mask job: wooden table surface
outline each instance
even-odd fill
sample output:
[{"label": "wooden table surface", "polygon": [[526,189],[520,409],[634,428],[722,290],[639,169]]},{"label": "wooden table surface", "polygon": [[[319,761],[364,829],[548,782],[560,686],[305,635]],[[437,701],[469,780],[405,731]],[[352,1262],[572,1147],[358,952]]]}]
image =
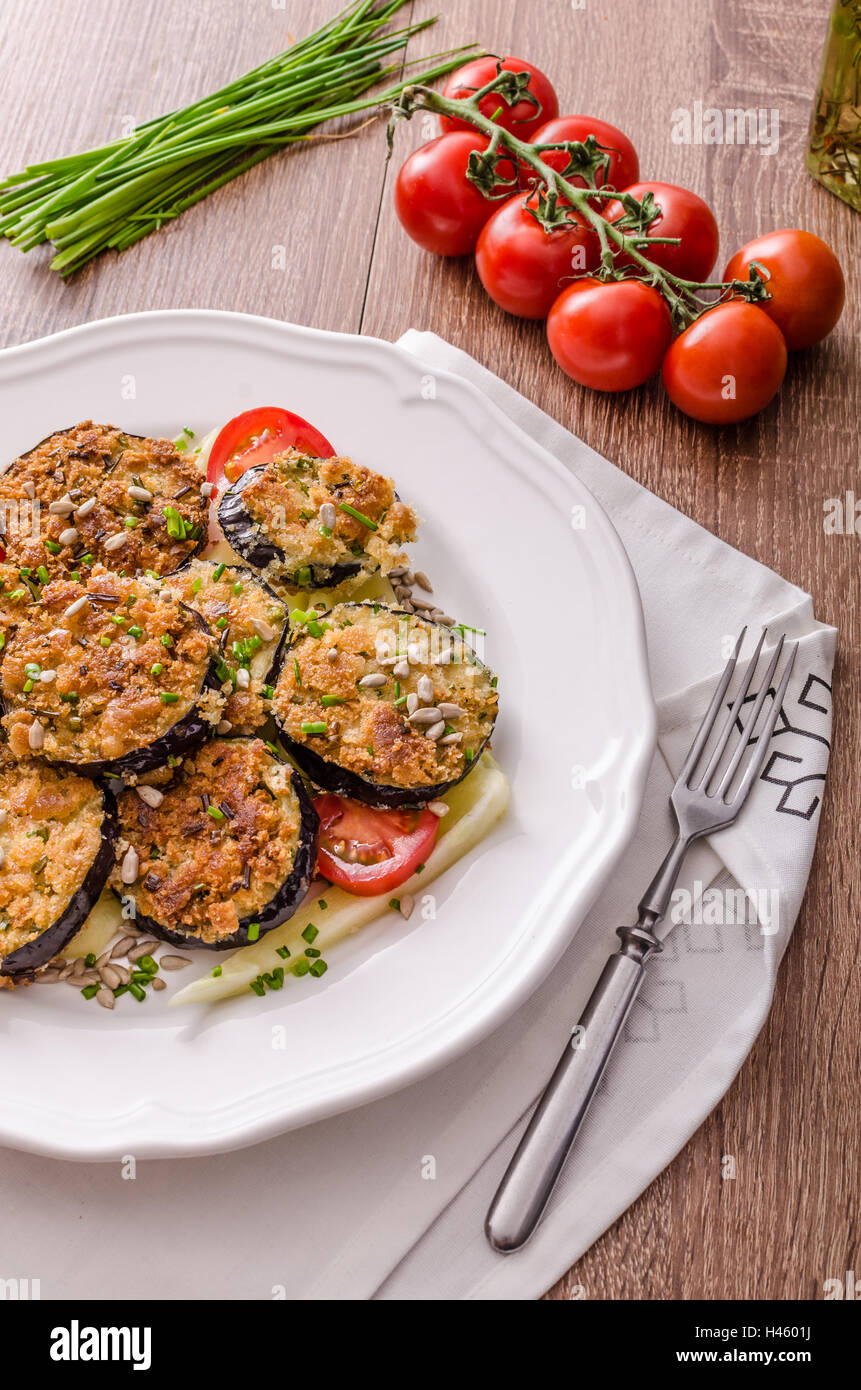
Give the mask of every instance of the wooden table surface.
[{"label": "wooden table surface", "polygon": [[[823,503],[858,487],[859,356],[861,219],[807,178],[802,162],[830,0],[572,0],[414,0],[415,18],[442,11],[444,19],[411,54],[477,40],[491,50],[522,55],[550,71],[567,107],[620,123],[638,145],[644,175],[693,187],[716,208],[724,254],[770,227],[802,225],[827,239],[850,272],[850,299],[837,332],[821,347],[793,360],[779,400],[758,421],[720,432],[697,426],[671,409],[655,383],[634,397],[608,398],[584,392],[561,376],[544,347],[541,326],[510,319],[485,299],[469,261],[447,263],[427,257],[402,235],[393,213],[381,122],[348,140],[320,142],[272,159],[118,258],[106,257],[66,285],[48,271],[42,250],[26,256],[0,245],[0,342],[9,345],[103,316],[162,307],[205,307],[247,311],[323,328],[395,338],[409,327],[434,330],[471,353],[631,475],[709,529],[813,594],[818,617],[839,627],[833,756],[816,857],[804,906],[782,967],[772,1017],[729,1093],[676,1160],[548,1295],[565,1299],[576,1284],[591,1298],[820,1298],[824,1280],[861,1267],[858,1225],[860,972],[857,965],[859,871],[860,536],[824,534]],[[214,0],[191,6],[184,0],[64,0],[5,0],[0,149],[7,169],[118,136],[127,120],[142,120],[182,103],[255,65],[333,14],[337,0]],[[670,138],[671,111],[700,101],[706,106],[778,108],[781,146],[769,157],[753,147],[677,145]],[[422,137],[416,120],[396,137],[399,161]],[[728,1151],[738,1157],[739,1178],[721,1183],[719,1159]],[[287,269],[272,269],[272,247],[287,245]]]}]

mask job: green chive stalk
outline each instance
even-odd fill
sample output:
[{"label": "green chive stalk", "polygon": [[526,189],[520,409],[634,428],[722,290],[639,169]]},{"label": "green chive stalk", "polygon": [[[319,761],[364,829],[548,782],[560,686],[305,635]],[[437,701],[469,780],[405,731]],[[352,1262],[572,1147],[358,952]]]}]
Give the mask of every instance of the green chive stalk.
[{"label": "green chive stalk", "polygon": [[[408,0],[354,0],[339,15],[277,56],[202,100],[138,126],[129,137],[80,153],[34,164],[0,182],[0,235],[23,252],[50,241],[56,250],[50,266],[66,278],[105,250],[123,251],[275,152],[306,139],[321,123],[356,114],[396,100],[410,80],[429,83],[460,65],[474,45],[431,56],[421,74],[409,80],[406,73],[418,64],[404,62],[408,40],[436,22],[434,17],[388,31],[389,22]],[[363,94],[391,78],[394,83],[381,94],[367,98]]]}]

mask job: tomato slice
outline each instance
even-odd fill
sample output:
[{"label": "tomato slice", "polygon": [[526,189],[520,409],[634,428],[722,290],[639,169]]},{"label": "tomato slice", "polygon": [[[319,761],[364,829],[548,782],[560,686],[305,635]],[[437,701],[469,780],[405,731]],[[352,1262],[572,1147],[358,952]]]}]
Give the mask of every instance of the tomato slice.
[{"label": "tomato slice", "polygon": [[217,486],[233,482],[250,467],[267,462],[277,454],[295,446],[310,455],[329,459],[337,453],[328,440],[307,421],[298,415],[279,407],[259,407],[239,414],[227,423],[216,438],[209,456],[206,479]]},{"label": "tomato slice", "polygon": [[324,793],[313,800],[321,821],[317,869],[326,879],[355,895],[370,896],[386,894],[410,878],[431,852],[439,831],[440,819],[428,810],[378,810],[331,793]]}]

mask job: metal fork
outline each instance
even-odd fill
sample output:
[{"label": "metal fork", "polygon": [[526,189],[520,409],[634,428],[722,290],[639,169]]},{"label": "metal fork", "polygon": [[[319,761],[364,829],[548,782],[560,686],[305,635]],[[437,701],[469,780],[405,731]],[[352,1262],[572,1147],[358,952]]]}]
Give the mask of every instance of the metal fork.
[{"label": "metal fork", "polygon": [[[727,764],[722,766],[737,722],[741,717],[766,636],[764,629],[715,745],[702,772],[698,773],[736,667],[745,634],[744,628],[720,680],[669,800],[677,823],[676,839],[641,901],[636,926],[617,929],[622,945],[608,960],[578,1024],[540,1100],[489,1208],[484,1230],[492,1247],[505,1254],[519,1249],[535,1230],[576,1138],[642,980],[646,962],[663,948],[653,929],[666,913],[686,852],[693,841],[734,823],[763,765],[797,655],[797,643],[791,646],[786,666],[760,733],[753,744],[757,723],[770,689],[785,644],[785,634],[780,637]],[[735,791],[733,785],[747,749],[752,750]]]}]

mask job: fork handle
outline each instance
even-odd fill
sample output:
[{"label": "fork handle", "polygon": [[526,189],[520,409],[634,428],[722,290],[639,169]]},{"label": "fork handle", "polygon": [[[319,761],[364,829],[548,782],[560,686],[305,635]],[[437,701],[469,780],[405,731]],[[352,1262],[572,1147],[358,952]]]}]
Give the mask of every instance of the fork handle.
[{"label": "fork handle", "polygon": [[559,1061],[500,1184],[486,1217],[485,1231],[491,1246],[505,1254],[518,1249],[528,1240],[537,1225],[579,1131],[641,983],[646,959],[661,947],[651,934],[632,927],[619,929],[624,943],[620,951],[608,959],[569,1043]]}]

